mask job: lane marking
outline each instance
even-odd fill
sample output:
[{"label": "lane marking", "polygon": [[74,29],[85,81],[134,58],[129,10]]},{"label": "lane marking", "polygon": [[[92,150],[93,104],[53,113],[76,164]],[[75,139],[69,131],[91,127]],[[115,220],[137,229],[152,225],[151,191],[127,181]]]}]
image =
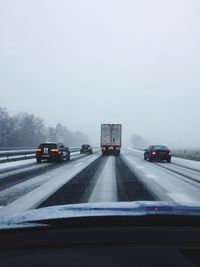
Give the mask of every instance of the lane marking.
[{"label": "lane marking", "polygon": [[142,166],[135,166],[135,168],[140,169],[144,169],[144,167]]}]

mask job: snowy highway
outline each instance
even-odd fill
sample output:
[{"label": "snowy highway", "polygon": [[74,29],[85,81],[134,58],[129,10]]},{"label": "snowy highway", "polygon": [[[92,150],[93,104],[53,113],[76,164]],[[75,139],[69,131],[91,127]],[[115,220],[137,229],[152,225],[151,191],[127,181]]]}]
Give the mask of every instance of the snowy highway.
[{"label": "snowy highway", "polygon": [[4,163],[0,163],[0,216],[28,210],[33,208],[75,203],[96,202],[132,201],[143,200],[157,200],[173,202],[178,202],[190,204],[200,204],[200,162],[197,162],[175,158],[172,158],[172,163],[151,163],[143,160],[143,152],[132,149],[127,147],[122,150],[120,157],[109,156],[102,157],[100,151],[96,150],[94,154],[90,155],[86,154],[80,154],[77,152],[71,153],[71,159],[69,162],[57,163],[49,163],[45,162],[40,164],[36,163],[35,159],[30,159],[21,161]]},{"label": "snowy highway", "polygon": [[200,203],[200,196],[199,192],[200,188],[200,162],[198,162],[176,158],[172,158],[172,163],[149,163],[148,161],[144,161],[143,156],[143,152],[134,150],[129,148],[124,152],[123,156],[129,167],[136,175],[137,177],[145,186],[150,191],[159,199],[165,201],[171,201],[189,203]]}]

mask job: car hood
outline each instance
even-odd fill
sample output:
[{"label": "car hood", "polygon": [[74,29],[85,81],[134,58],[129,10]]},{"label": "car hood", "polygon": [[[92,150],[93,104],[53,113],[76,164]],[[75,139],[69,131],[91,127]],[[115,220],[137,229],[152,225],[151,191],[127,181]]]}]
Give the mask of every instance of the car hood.
[{"label": "car hood", "polygon": [[33,223],[41,221],[46,221],[71,218],[96,217],[102,217],[131,216],[129,217],[138,216],[157,216],[161,215],[176,216],[200,216],[200,206],[196,206],[188,204],[180,204],[176,203],[144,201],[137,202],[120,202],[98,203],[76,204],[57,206],[50,207],[31,210],[27,211],[17,214],[6,216],[0,216],[0,229],[4,228],[15,227],[19,226]]}]

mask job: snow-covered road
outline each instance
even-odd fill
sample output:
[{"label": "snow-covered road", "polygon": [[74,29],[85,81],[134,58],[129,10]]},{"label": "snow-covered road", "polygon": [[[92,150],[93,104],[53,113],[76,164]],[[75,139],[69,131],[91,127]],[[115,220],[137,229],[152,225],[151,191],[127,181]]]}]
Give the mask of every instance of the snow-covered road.
[{"label": "snow-covered road", "polygon": [[[9,214],[26,210],[34,208],[41,204],[45,200],[82,170],[90,164],[101,155],[97,153],[91,156],[81,155],[75,155],[73,158],[77,160],[71,160],[70,162],[64,163],[50,171],[41,174],[19,183],[4,190],[0,191],[0,204],[1,208],[0,211],[0,215]],[[45,163],[48,165],[49,163]]]},{"label": "snow-covered road", "polygon": [[178,202],[190,204],[200,204],[200,163],[188,160],[172,158],[172,163],[151,163],[143,160],[143,152],[135,150],[131,148],[123,148],[120,157],[101,157],[100,151],[96,151],[93,155],[81,155],[78,153],[72,153],[71,161],[61,164],[44,163],[37,165],[34,160],[27,160],[2,164],[0,166],[0,215],[9,214],[42,206],[46,206],[85,202],[103,202],[124,201],[147,200],[157,200],[173,202]]},{"label": "snow-covered road", "polygon": [[115,158],[113,157],[108,157],[104,163],[104,164],[95,175],[94,179],[96,179],[96,183],[94,188],[89,198],[89,202],[113,202],[117,201],[117,184],[116,179],[115,162]]},{"label": "snow-covered road", "polygon": [[128,148],[123,151],[123,157],[127,164],[130,168],[137,176],[144,185],[157,197],[161,200],[166,201],[172,201],[188,203],[193,203],[200,204],[200,162],[198,162],[176,158],[172,158],[172,163],[151,163],[147,161],[144,161],[143,152]]}]

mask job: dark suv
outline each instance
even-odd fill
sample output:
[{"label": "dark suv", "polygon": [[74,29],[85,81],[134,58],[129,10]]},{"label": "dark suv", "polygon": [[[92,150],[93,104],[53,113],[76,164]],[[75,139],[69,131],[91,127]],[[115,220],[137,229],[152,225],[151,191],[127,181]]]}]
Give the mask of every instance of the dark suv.
[{"label": "dark suv", "polygon": [[48,142],[50,143],[44,143],[40,144],[36,150],[36,159],[39,164],[43,159],[51,161],[55,161],[60,162],[64,160],[70,160],[70,152],[68,147],[61,143],[52,143]]},{"label": "dark suv", "polygon": [[81,146],[80,151],[81,155],[83,153],[88,153],[92,154],[93,152],[93,150],[91,146],[87,144],[85,144]]},{"label": "dark suv", "polygon": [[155,161],[161,161],[166,160],[167,162],[171,162],[172,153],[168,147],[167,146],[159,145],[152,145],[147,148],[149,149],[145,149],[144,158],[144,160],[149,160],[150,162]]}]

